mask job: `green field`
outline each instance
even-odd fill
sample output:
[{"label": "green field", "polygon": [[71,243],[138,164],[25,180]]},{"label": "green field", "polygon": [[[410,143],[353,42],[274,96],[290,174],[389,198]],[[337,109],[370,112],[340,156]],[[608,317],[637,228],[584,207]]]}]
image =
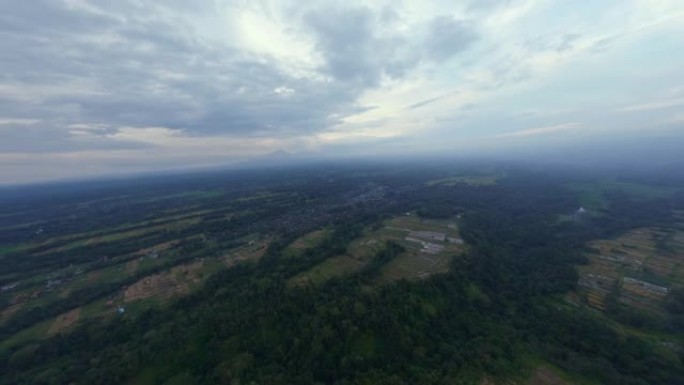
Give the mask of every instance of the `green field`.
[{"label": "green field", "polygon": [[[402,279],[423,279],[431,275],[448,271],[451,258],[465,250],[464,245],[442,241],[431,240],[426,242],[441,248],[441,251],[430,253],[424,251],[422,245],[418,242],[409,240],[411,236],[420,232],[436,232],[444,235],[448,238],[460,239],[456,219],[448,220],[440,220],[422,219],[414,215],[394,217],[383,222],[382,226],[373,230],[367,228],[362,237],[351,242],[348,247],[346,254],[327,259],[309,270],[289,280],[291,284],[301,284],[308,283],[316,285],[323,283],[334,277],[345,276],[361,270],[384,246],[386,242],[393,241],[403,246],[406,251],[382,267],[377,283],[385,283]],[[307,244],[300,239],[296,243],[300,245]],[[310,242],[310,247],[314,246],[316,242]],[[317,238],[310,235],[308,240]]]},{"label": "green field", "polygon": [[497,174],[487,175],[470,175],[452,176],[440,179],[430,181],[426,183],[429,186],[441,185],[446,186],[453,186],[461,184],[472,186],[489,186],[497,184],[499,180],[505,175],[498,173]]},{"label": "green field", "polygon": [[580,204],[592,213],[599,213],[609,207],[610,198],[609,194],[618,192],[628,195],[631,199],[640,200],[649,200],[653,199],[666,198],[677,192],[677,189],[629,182],[625,182],[612,178],[608,178],[593,182],[586,182],[570,183],[565,185],[579,194],[580,200]]}]

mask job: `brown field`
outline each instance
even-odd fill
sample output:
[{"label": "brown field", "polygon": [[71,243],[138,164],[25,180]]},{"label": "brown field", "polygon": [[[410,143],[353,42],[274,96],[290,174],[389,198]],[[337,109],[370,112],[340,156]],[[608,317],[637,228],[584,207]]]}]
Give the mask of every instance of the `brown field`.
[{"label": "brown field", "polygon": [[47,335],[52,336],[57,334],[69,328],[75,324],[79,320],[80,316],[81,308],[77,308],[72,310],[58,316],[54,321],[48,330]]},{"label": "brown field", "polygon": [[191,264],[177,266],[167,271],[142,278],[138,281],[124,290],[123,296],[125,304],[126,303],[149,298],[154,298],[162,300],[168,299],[177,295],[181,295],[187,293],[196,284],[200,283],[202,279],[199,276],[199,272],[204,266],[204,261],[199,261]]}]

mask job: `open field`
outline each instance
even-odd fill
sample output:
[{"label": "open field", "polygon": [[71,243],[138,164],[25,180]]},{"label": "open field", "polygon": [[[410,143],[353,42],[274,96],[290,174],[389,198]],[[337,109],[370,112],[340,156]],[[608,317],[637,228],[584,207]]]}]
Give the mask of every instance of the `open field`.
[{"label": "open field", "polygon": [[684,262],[684,232],[675,229],[639,228],[631,231],[615,239],[599,240],[590,243],[590,247],[593,251],[588,255],[590,262],[587,266],[579,266],[580,276],[579,284],[586,303],[590,306],[600,310],[605,310],[605,298],[612,293],[617,293],[619,302],[638,309],[654,312],[663,312],[662,306],[671,288],[684,285],[684,271],[681,266]]},{"label": "open field", "polygon": [[35,324],[22,330],[8,338],[4,340],[0,341],[0,349],[8,349],[12,347],[28,343],[34,341],[38,341],[48,337],[48,331],[54,321],[52,318]]},{"label": "open field", "polygon": [[406,251],[382,267],[377,283],[384,283],[401,279],[424,279],[431,275],[448,271],[450,258],[464,251],[464,246],[459,234],[457,225],[455,220],[434,220],[422,219],[414,215],[395,217],[385,221],[380,228],[373,230],[366,230],[362,237],[351,242],[347,249],[347,253],[326,260],[309,270],[291,279],[290,284],[301,284],[305,283],[320,284],[334,277],[347,275],[361,270],[384,246],[387,241],[393,241],[403,246]]},{"label": "open field", "polygon": [[191,264],[178,266],[158,274],[151,275],[143,278],[126,288],[123,292],[123,302],[127,303],[143,299],[152,298],[163,300],[170,298],[174,296],[181,295],[189,292],[191,288],[202,281],[201,271],[204,266],[204,261],[199,261]]},{"label": "open field", "polygon": [[290,283],[294,285],[306,284],[319,285],[334,277],[350,274],[359,270],[367,263],[367,261],[356,259],[349,255],[342,255],[327,259],[310,270],[293,278]]},{"label": "open field", "polygon": [[251,240],[245,245],[231,251],[226,255],[221,258],[227,267],[231,267],[241,262],[250,261],[258,261],[266,252],[271,241],[270,239],[262,239],[260,240]]},{"label": "open field", "polygon": [[669,188],[622,181],[612,178],[599,181],[585,182],[577,182],[565,184],[567,187],[579,193],[581,205],[591,212],[596,214],[608,208],[610,199],[609,195],[617,192],[625,194],[633,199],[640,200],[645,200],[669,197],[678,190]]},{"label": "open field", "polygon": [[56,318],[50,327],[47,332],[48,336],[51,336],[59,333],[67,329],[76,324],[79,319],[81,311],[81,308],[76,308],[61,315]]},{"label": "open field", "polygon": [[193,218],[195,219],[186,219],[167,224],[147,227],[139,229],[113,233],[81,240],[37,253],[34,255],[43,255],[54,252],[64,252],[79,247],[85,247],[110,242],[121,241],[128,238],[132,238],[156,232],[181,229],[190,226],[199,222],[199,219]]},{"label": "open field", "polygon": [[[0,248],[0,255],[18,252],[30,252],[35,249],[48,250],[46,249],[59,250],[70,249],[81,245],[115,241],[142,234],[138,231],[151,232],[166,228],[167,224],[170,228],[177,228],[186,224],[191,224],[203,215],[210,213],[213,210],[205,210],[189,211],[184,210],[182,214],[171,215],[138,222],[127,223],[115,226],[105,229],[101,229],[37,239],[36,241],[22,243]],[[38,224],[39,222],[25,224],[14,226],[14,228],[20,228]],[[154,229],[150,230],[154,225],[159,225]],[[69,243],[70,239],[74,241]],[[49,247],[54,244],[54,247]]]},{"label": "open field", "polygon": [[301,237],[296,240],[291,244],[284,249],[283,254],[286,256],[295,256],[299,254],[303,251],[314,247],[320,244],[325,238],[329,234],[329,230],[325,229],[321,229],[310,233],[305,235]]}]

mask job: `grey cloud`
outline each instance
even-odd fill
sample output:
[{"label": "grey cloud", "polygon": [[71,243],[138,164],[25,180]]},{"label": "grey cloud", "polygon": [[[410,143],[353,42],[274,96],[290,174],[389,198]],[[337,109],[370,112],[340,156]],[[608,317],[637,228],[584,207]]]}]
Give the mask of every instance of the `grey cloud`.
[{"label": "grey cloud", "polygon": [[383,15],[375,15],[369,8],[338,8],[333,10],[327,9],[316,10],[311,12],[304,18],[315,33],[318,41],[318,46],[326,60],[327,66],[326,71],[334,78],[343,82],[351,82],[366,87],[372,87],[378,85],[383,75],[395,77],[403,74],[405,70],[416,62],[416,58],[401,51],[406,45],[401,36],[380,36],[376,29],[378,22],[377,18]]},{"label": "grey cloud", "polygon": [[326,61],[326,72],[335,79],[356,84],[362,87],[373,87],[378,85],[384,77],[393,78],[402,78],[425,61],[441,62],[468,48],[478,37],[475,25],[467,21],[454,19],[448,16],[438,16],[422,27],[425,31],[417,30],[408,32],[389,34],[385,31],[380,31],[378,27],[381,22],[391,23],[399,21],[398,15],[384,10],[377,14],[367,8],[338,8],[312,11],[304,18],[317,37],[318,46]]},{"label": "grey cloud", "polygon": [[472,0],[468,5],[468,9],[472,11],[478,11],[494,9],[500,7],[505,6],[513,2],[513,0]]},{"label": "grey cloud", "polygon": [[16,152],[32,153],[63,152],[90,150],[116,150],[150,148],[149,144],[121,140],[113,141],[105,139],[105,135],[114,132],[105,130],[99,132],[93,132],[88,135],[73,135],[72,129],[63,125],[54,123],[47,125],[41,122],[31,124],[0,124],[0,135],[2,139],[0,143],[0,151],[9,153]]},{"label": "grey cloud", "polygon": [[[43,120],[39,129],[13,130],[12,143],[18,148],[44,151],[91,148],[108,148],[106,137],[74,138],[67,128],[70,124],[107,124],[111,127],[141,127],[160,126],[182,130],[186,135],[297,136],[332,129],[345,117],[368,108],[357,104],[357,98],[366,90],[378,86],[386,78],[402,78],[426,62],[445,60],[466,48],[477,37],[473,25],[441,17],[424,26],[418,33],[394,33],[379,27],[384,23],[396,23],[399,16],[387,9],[378,13],[366,8],[338,8],[305,12],[302,20],[314,33],[318,48],[326,64],[318,69],[322,77],[299,77],[286,72],[274,58],[241,50],[224,42],[204,39],[195,34],[181,16],[186,13],[206,11],[211,2],[190,6],[183,0],[163,3],[117,0],[90,1],[93,9],[69,8],[64,1],[38,0],[34,2],[0,2],[0,84],[15,90],[24,96],[7,93],[0,95],[0,118],[27,118]],[[295,91],[285,95],[274,92],[282,86]],[[112,148],[132,145],[115,143]]]},{"label": "grey cloud", "polygon": [[444,98],[447,95],[441,95],[441,96],[430,98],[410,105],[405,108],[408,109],[417,109],[427,105],[431,104],[440,100]]},{"label": "grey cloud", "polygon": [[[340,84],[327,85],[317,81],[294,77],[280,70],[278,65],[267,57],[259,57],[213,42],[194,40],[177,19],[146,16],[155,14],[153,8],[139,9],[106,19],[83,11],[67,9],[62,3],[50,2],[46,12],[26,7],[3,7],[3,18],[14,23],[5,23],[1,33],[2,82],[28,88],[61,87],[58,93],[33,93],[31,105],[3,94],[8,103],[0,107],[0,116],[42,118],[57,131],[63,130],[55,119],[69,123],[92,123],[107,122],[124,126],[162,126],[185,129],[189,135],[220,134],[250,135],[268,133],[296,132],[305,133],[323,129],[331,123],[329,116],[354,111],[355,90]],[[295,90],[294,94],[286,96],[275,94],[274,89],[283,86]],[[50,18],[45,28],[29,28],[25,26],[40,23]],[[113,2],[104,4],[116,8]],[[81,27],[69,28],[70,23]]]},{"label": "grey cloud", "polygon": [[464,50],[470,46],[478,37],[474,27],[471,23],[465,21],[457,20],[447,16],[442,16],[434,19],[431,23],[429,37],[426,43],[426,49],[430,58],[439,61],[443,61]]},{"label": "grey cloud", "polygon": [[530,39],[526,40],[523,46],[526,49],[533,52],[540,51],[555,51],[559,53],[570,51],[574,49],[576,41],[582,37],[580,33],[569,32],[567,33],[559,34],[553,35],[555,34],[540,35]]},{"label": "grey cloud", "polygon": [[574,48],[574,44],[581,36],[580,34],[570,33],[566,34],[565,34],[561,37],[560,42],[556,49],[558,52],[562,52],[566,51],[571,50]]}]

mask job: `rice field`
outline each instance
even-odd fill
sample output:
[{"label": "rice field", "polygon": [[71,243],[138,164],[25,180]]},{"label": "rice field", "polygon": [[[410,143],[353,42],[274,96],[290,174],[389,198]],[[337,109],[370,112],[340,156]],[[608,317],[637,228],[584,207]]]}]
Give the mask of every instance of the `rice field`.
[{"label": "rice field", "polygon": [[684,285],[684,232],[676,229],[639,228],[613,239],[598,240],[590,243],[589,247],[593,250],[588,256],[590,264],[579,267],[580,276],[579,287],[586,304],[600,310],[605,310],[605,300],[610,293],[618,293],[618,302],[634,308],[661,314],[667,294],[672,288]]}]

